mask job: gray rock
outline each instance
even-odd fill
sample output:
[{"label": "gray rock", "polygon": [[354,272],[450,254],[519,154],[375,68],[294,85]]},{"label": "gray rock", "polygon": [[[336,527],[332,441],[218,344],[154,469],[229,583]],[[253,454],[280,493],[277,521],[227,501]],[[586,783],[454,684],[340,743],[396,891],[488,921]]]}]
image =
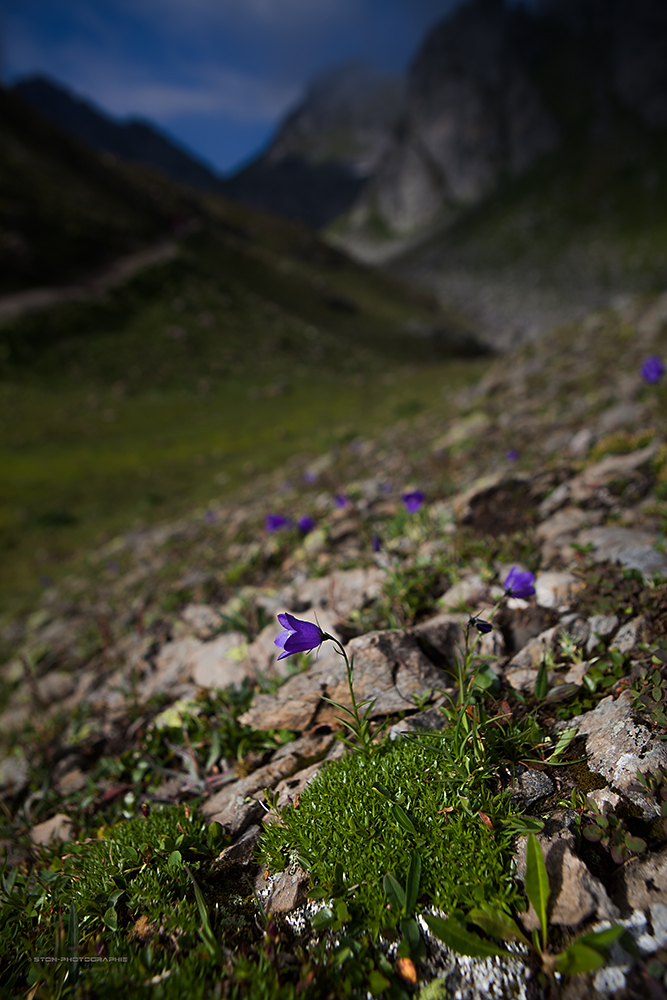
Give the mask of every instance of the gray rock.
[{"label": "gray rock", "polygon": [[618,563],[630,569],[637,569],[650,579],[656,573],[667,574],[667,558],[654,548],[659,539],[658,535],[651,532],[628,528],[614,526],[586,529],[579,533],[576,540],[579,545],[592,545],[592,557],[597,562],[609,561]]},{"label": "gray rock", "polygon": [[47,707],[54,702],[60,702],[73,692],[76,686],[76,680],[71,674],[58,670],[53,670],[37,682],[37,687],[40,701]]},{"label": "gray rock", "polygon": [[250,825],[261,820],[265,811],[259,799],[266,788],[273,788],[282,780],[311,765],[323,757],[331,745],[332,738],[330,733],[319,736],[306,737],[294,743],[290,752],[254,771],[246,777],[224,787],[203,803],[201,811],[208,821],[216,821],[233,836],[237,836]]},{"label": "gray rock", "polygon": [[568,608],[577,593],[583,589],[585,585],[583,581],[570,572],[539,572],[536,577],[535,584],[535,598],[538,605],[545,608]]},{"label": "gray rock", "polygon": [[663,742],[655,738],[647,727],[635,720],[632,709],[633,697],[631,691],[624,691],[615,701],[612,695],[603,699],[595,709],[569,721],[568,726],[576,729],[579,735],[585,735],[589,770],[603,777],[613,789],[638,806],[646,820],[659,816],[659,808],[653,799],[636,790],[637,772],[658,772],[661,766],[667,768],[667,749]]},{"label": "gray rock", "polygon": [[547,517],[568,501],[582,502],[589,501],[594,497],[595,491],[605,486],[614,479],[625,478],[631,475],[654,457],[658,448],[658,444],[651,444],[646,447],[626,455],[610,455],[590,466],[567,482],[562,484],[540,504],[540,511],[543,516]]},{"label": "gray rock", "polygon": [[23,754],[22,753],[0,758],[0,796],[13,795],[23,790],[27,786],[29,770],[27,762]]},{"label": "gray rock", "polygon": [[615,631],[618,626],[618,617],[615,615],[596,615],[588,619],[589,629],[589,636],[586,645],[586,652],[589,654],[594,651],[600,640],[604,641],[610,637]]},{"label": "gray rock", "polygon": [[[604,512],[592,510],[584,510],[578,507],[568,506],[555,512],[538,526],[535,532],[535,538],[540,543],[544,560],[547,565],[573,540],[577,532],[584,527],[597,524],[602,518]],[[558,489],[551,496],[556,498]],[[563,495],[568,495],[566,490]],[[558,503],[557,498],[554,502]]]},{"label": "gray rock", "polygon": [[[415,630],[370,632],[352,640],[347,647],[348,656],[354,659],[354,692],[358,703],[367,699],[376,699],[372,712],[372,717],[412,710],[414,706],[413,695],[422,695],[435,689],[451,689],[450,679],[432,663],[421,650]],[[341,715],[341,711],[321,700],[324,696],[351,708],[346,671],[342,656],[330,653],[326,658],[313,664],[307,672],[292,677],[273,695],[256,694],[250,709],[240,718],[240,722],[261,729],[280,727],[303,730],[312,725],[316,714],[318,722],[329,722]]]},{"label": "gray rock", "polygon": [[68,841],[71,839],[72,821],[67,815],[59,813],[49,819],[35,826],[31,829],[29,835],[34,844],[45,846],[55,841]]},{"label": "gray rock", "polygon": [[306,901],[309,882],[309,874],[297,865],[278,874],[273,879],[269,896],[263,904],[266,914],[270,916],[286,914],[294,910]]},{"label": "gray rock", "polygon": [[611,645],[620,652],[624,654],[630,653],[642,639],[644,635],[646,626],[646,621],[643,615],[639,615],[624,624],[617,632]]},{"label": "gray rock", "polygon": [[514,768],[514,774],[511,795],[511,802],[514,809],[529,809],[536,803],[552,794],[555,788],[554,783],[545,772],[523,767],[517,764]]},{"label": "gray rock", "polygon": [[202,640],[208,640],[218,631],[223,623],[220,613],[209,605],[201,604],[189,604],[182,611],[180,617],[187,628],[198,638]]},{"label": "gray rock", "polygon": [[619,873],[618,883],[619,889],[619,898],[625,907],[633,910],[640,909],[647,913],[654,904],[667,904],[667,847],[648,856],[638,856],[625,863]]},{"label": "gray rock", "polygon": [[[548,904],[549,923],[573,928],[595,917],[599,919],[615,919],[621,914],[609,898],[603,884],[592,875],[582,860],[574,853],[575,835],[569,825],[567,813],[554,813],[544,833],[536,835],[544,856],[552,892]],[[523,883],[525,877],[527,836],[518,837],[514,858],[517,878]],[[539,928],[539,918],[530,903],[528,910],[521,918],[523,925],[530,931]]]},{"label": "gray rock", "polygon": [[407,717],[396,723],[388,729],[388,735],[390,740],[394,741],[400,737],[403,733],[412,733],[426,730],[427,731],[435,732],[444,729],[447,723],[446,717],[442,713],[439,708],[434,706],[426,710]]},{"label": "gray rock", "polygon": [[258,843],[261,832],[261,827],[256,824],[249,827],[236,842],[222,851],[217,858],[215,863],[216,867],[231,865],[247,865],[253,860],[255,849]]},{"label": "gray rock", "polygon": [[438,601],[439,605],[448,610],[456,610],[461,604],[474,608],[487,596],[489,589],[489,584],[478,575],[474,575],[466,577],[450,587]]},{"label": "gray rock", "polygon": [[198,648],[191,651],[190,658],[190,678],[198,687],[222,689],[231,685],[240,686],[243,680],[254,675],[247,657],[248,646],[244,635],[239,632],[222,633],[210,642],[202,643]]},{"label": "gray rock", "polygon": [[311,609],[327,609],[337,619],[346,621],[353,610],[362,608],[380,595],[383,581],[386,575],[385,571],[377,567],[361,568],[337,571],[325,577],[309,579],[297,590],[293,607],[295,613]]}]

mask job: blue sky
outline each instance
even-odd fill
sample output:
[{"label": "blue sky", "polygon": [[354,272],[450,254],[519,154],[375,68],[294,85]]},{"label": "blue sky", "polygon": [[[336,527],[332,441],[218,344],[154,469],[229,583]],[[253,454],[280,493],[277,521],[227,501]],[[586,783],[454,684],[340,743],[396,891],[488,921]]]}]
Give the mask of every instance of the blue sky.
[{"label": "blue sky", "polygon": [[220,171],[227,172],[266,145],[278,121],[299,98],[308,82],[321,71],[350,58],[361,58],[382,71],[403,72],[429,26],[450,9],[457,0],[0,0],[2,31],[2,75],[6,83],[35,72],[46,73],[117,117],[141,116],[156,123]]}]

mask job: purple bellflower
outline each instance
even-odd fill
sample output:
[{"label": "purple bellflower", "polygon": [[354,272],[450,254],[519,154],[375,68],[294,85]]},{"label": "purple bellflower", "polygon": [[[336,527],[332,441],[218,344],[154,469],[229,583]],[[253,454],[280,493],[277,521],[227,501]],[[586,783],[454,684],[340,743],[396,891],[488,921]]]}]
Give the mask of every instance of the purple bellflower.
[{"label": "purple bellflower", "polygon": [[317,480],[317,474],[311,470],[306,470],[303,475],[304,481],[309,484],[314,484]]},{"label": "purple bellflower", "polygon": [[524,599],[526,599],[535,594],[535,575],[529,571],[521,571],[515,566],[513,566],[506,578],[504,586],[505,592],[508,596]]},{"label": "purple bellflower", "polygon": [[298,520],[297,524],[298,530],[305,535],[312,531],[315,527],[315,522],[313,518],[308,515],[305,515]]},{"label": "purple bellflower", "polygon": [[477,616],[469,618],[468,625],[473,627],[481,634],[489,634],[493,629],[493,625],[489,622],[483,620]]},{"label": "purple bellflower", "polygon": [[641,373],[642,377],[647,383],[652,384],[656,383],[661,379],[665,372],[665,366],[661,358],[657,355],[653,355],[644,361],[641,367]]},{"label": "purple bellflower", "polygon": [[372,550],[374,553],[378,553],[381,548],[381,539],[377,534],[373,534],[371,542]]},{"label": "purple bellflower", "polygon": [[343,494],[337,494],[335,497],[335,504],[337,508],[342,509],[346,508],[348,505],[348,498]]},{"label": "purple bellflower", "polygon": [[272,533],[282,528],[287,526],[288,523],[286,518],[281,515],[273,514],[267,514],[265,521],[265,528],[267,532]]},{"label": "purple bellflower", "polygon": [[516,449],[512,448],[507,451],[505,456],[507,460],[512,462],[517,461],[519,457],[519,453]]},{"label": "purple bellflower", "polygon": [[404,494],[402,498],[407,512],[411,514],[417,512],[423,504],[425,498],[425,494],[418,490]]},{"label": "purple bellflower", "polygon": [[283,652],[279,655],[278,660],[282,659],[295,653],[306,652],[319,647],[326,638],[330,638],[316,625],[296,618],[288,613],[280,613],[277,617],[280,624],[285,628],[274,641],[275,645],[283,649]]}]

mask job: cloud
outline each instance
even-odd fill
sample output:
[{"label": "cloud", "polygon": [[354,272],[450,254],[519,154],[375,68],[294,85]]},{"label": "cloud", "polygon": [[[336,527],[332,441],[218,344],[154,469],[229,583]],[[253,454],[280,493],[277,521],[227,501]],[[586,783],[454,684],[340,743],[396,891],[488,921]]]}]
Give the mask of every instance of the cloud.
[{"label": "cloud", "polygon": [[88,92],[109,111],[120,116],[132,115],[167,121],[172,117],[185,114],[196,115],[209,115],[218,114],[243,122],[271,122],[284,113],[297,99],[301,90],[294,85],[280,84],[229,70],[214,70],[207,73],[206,79],[191,83],[178,83],[147,80],[120,80],[116,77],[88,80]]}]

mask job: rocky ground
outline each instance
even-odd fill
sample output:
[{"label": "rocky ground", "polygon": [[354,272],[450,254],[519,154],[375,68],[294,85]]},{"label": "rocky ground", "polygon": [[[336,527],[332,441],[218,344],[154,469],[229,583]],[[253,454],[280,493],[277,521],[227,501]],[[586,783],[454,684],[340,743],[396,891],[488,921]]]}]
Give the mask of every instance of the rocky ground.
[{"label": "rocky ground", "polygon": [[[512,564],[536,573],[534,597],[505,599],[482,643],[491,701],[503,718],[519,720],[532,712],[544,737],[531,755],[499,764],[494,780],[511,794],[514,809],[537,819],[551,885],[549,924],[559,938],[621,922],[629,933],[600,970],[552,982],[553,996],[664,996],[667,965],[667,715],[667,557],[664,550],[667,503],[666,393],[663,382],[648,385],[639,373],[645,357],[667,353],[667,296],[632,300],[498,359],[479,384],[456,399],[457,416],[445,425],[427,413],[403,422],[372,442],[358,440],[320,456],[299,456],[274,476],[253,481],[240,498],[211,505],[181,522],[127,534],[81,561],[78,572],[45,591],[41,604],[27,618],[5,623],[0,775],[4,821],[2,848],[9,865],[28,873],[46,851],[91,836],[92,830],[168,803],[185,803],[219,825],[227,843],[217,861],[254,880],[266,914],[298,926],[312,914],[308,874],[294,863],[281,872],[266,867],[254,852],[263,828],[318,780],[320,772],[347,752],[336,702],[351,706],[343,660],[326,644],[317,657],[277,660],[278,612],[317,622],[354,654],[355,696],[376,699],[371,714],[378,736],[447,726],[442,708],[455,693],[455,666],[471,616],[489,617]],[[407,968],[395,962],[405,988],[426,996],[537,995],[547,989],[529,962],[462,958],[435,940],[422,925],[428,953],[412,986]],[[525,874],[526,836],[514,844],[516,880]],[[408,514],[401,497],[417,489],[426,496],[420,510]],[[268,513],[287,520],[278,530],[266,531]],[[427,992],[438,979],[446,993]],[[220,696],[232,684],[243,694]],[[313,523],[290,526],[307,515]]]}]

